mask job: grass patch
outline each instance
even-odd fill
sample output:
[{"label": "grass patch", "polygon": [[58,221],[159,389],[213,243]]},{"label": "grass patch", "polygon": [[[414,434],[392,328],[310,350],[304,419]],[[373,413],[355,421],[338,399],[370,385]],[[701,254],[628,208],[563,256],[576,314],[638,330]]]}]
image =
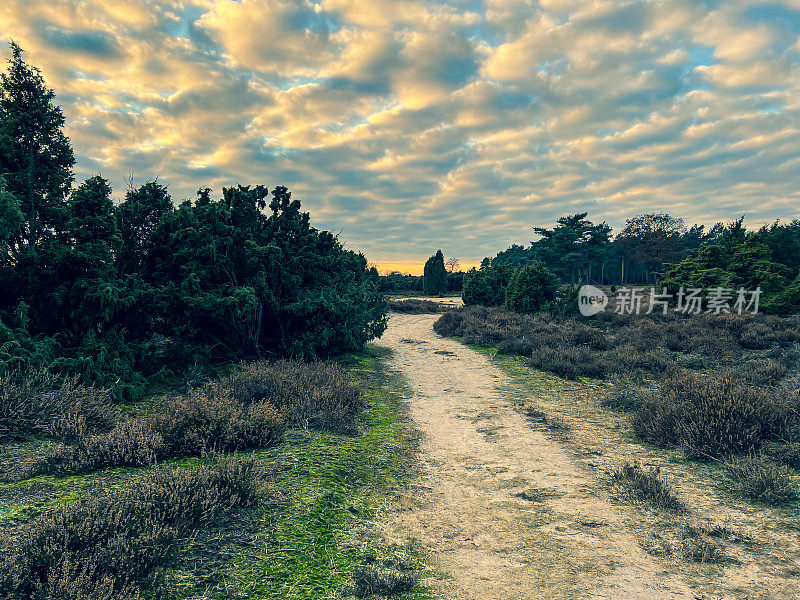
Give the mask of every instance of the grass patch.
[{"label": "grass patch", "polygon": [[636,505],[645,504],[658,509],[681,512],[686,510],[685,504],[676,497],[665,477],[661,473],[658,467],[645,470],[637,463],[625,462],[617,468],[612,475],[612,484],[622,499]]},{"label": "grass patch", "polygon": [[[423,563],[421,550],[414,546],[390,546],[375,533],[374,522],[388,494],[410,481],[415,434],[402,413],[400,379],[390,379],[381,366],[382,349],[372,347],[365,352],[342,359],[332,372],[309,374],[310,378],[336,383],[324,389],[303,389],[310,402],[301,402],[295,415],[282,411],[292,425],[286,432],[284,442],[247,453],[262,477],[263,501],[248,509],[238,507],[234,516],[211,516],[199,530],[189,523],[164,546],[160,537],[138,547],[137,534],[121,548],[130,554],[132,564],[144,564],[133,546],[156,556],[158,568],[141,570],[137,576],[117,579],[98,567],[97,576],[73,570],[75,564],[90,564],[81,558],[72,561],[70,552],[63,553],[60,570],[46,581],[13,584],[40,587],[45,597],[135,598],[141,589],[148,598],[158,589],[167,589],[179,596],[295,598],[340,597],[347,592],[404,590],[404,597],[420,599],[430,597],[418,582]],[[63,511],[83,511],[99,497],[110,498],[116,507],[126,494],[136,499],[141,486],[158,477],[165,467],[147,466],[136,468],[108,468],[84,474],[63,477],[44,475],[0,485],[0,513],[9,541]],[[202,470],[210,458],[169,458],[166,469],[176,473]],[[338,406],[358,406],[360,416],[342,419],[334,413],[324,424],[315,406],[335,407],[342,396]],[[271,398],[280,397],[277,407],[295,395],[289,382],[271,381]],[[253,388],[253,377],[241,378],[224,390],[229,395]],[[9,452],[30,452],[53,442],[27,442]],[[375,569],[380,575],[370,586],[365,586],[364,569]],[[203,411],[200,421],[213,424],[213,411]],[[347,393],[326,395],[324,390],[339,386]],[[167,495],[177,507],[188,501],[174,495]],[[182,443],[190,439],[182,434],[172,437]],[[68,583],[81,582],[89,593]],[[153,519],[142,518],[140,525],[154,524]],[[33,597],[23,589],[19,598]],[[297,428],[310,423],[318,428]],[[134,418],[149,414],[149,408]],[[91,509],[98,515],[106,509]],[[187,539],[182,532],[194,532]],[[152,403],[155,410],[164,404]]]},{"label": "grass patch", "polygon": [[734,458],[726,466],[729,474],[735,483],[737,490],[746,498],[771,505],[785,504],[798,498],[798,491],[793,479],[793,471],[790,467],[776,463],[763,456],[756,455]]},{"label": "grass patch", "polygon": [[211,468],[183,469],[163,469],[125,489],[107,492],[66,504],[31,521],[0,554],[0,591],[5,598],[54,598],[137,599],[146,590],[159,597],[169,590],[165,571],[175,563],[182,538],[228,511],[249,506],[256,502],[259,484],[252,461],[222,460]]},{"label": "grass patch", "polygon": [[[278,476],[273,485],[271,500],[263,517],[267,524],[258,534],[263,551],[256,556],[243,554],[227,578],[250,595],[262,599],[315,599],[329,596],[335,589],[340,593],[368,593],[402,587],[407,598],[428,598],[427,591],[416,581],[422,558],[415,548],[387,546],[379,537],[359,535],[358,526],[375,518],[386,494],[408,483],[411,476],[411,460],[415,435],[402,413],[399,390],[402,383],[385,372],[380,363],[381,350],[370,346],[366,352],[345,358],[342,363],[356,376],[368,408],[362,415],[363,434],[356,437],[335,433],[301,432],[300,437],[264,453],[278,468]],[[409,570],[401,572],[385,565],[412,564]]]}]

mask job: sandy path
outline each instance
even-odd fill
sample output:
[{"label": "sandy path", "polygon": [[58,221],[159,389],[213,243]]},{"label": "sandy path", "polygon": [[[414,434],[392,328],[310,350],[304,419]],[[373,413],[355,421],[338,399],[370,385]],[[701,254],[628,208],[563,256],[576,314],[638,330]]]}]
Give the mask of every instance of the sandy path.
[{"label": "sandy path", "polygon": [[391,529],[396,537],[413,536],[429,549],[447,577],[438,584],[441,597],[486,600],[572,598],[630,600],[693,599],[694,595],[684,583],[670,575],[639,547],[623,524],[623,508],[613,505],[599,489],[593,472],[571,458],[559,444],[528,425],[524,417],[509,405],[497,388],[512,383],[486,356],[435,334],[431,328],[438,315],[393,315],[380,344],[395,351],[388,366],[404,375],[413,391],[408,401],[412,420],[422,434],[420,457],[422,474],[420,487],[409,492],[393,515]]}]

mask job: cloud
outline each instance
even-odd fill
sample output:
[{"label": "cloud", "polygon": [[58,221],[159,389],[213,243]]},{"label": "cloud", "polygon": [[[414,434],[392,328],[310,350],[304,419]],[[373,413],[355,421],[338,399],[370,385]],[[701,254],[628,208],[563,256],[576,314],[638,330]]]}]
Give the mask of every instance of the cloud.
[{"label": "cloud", "polygon": [[316,225],[336,231],[353,247],[382,262],[420,261],[438,248],[469,263],[530,238],[532,225],[550,225],[564,213],[584,211],[617,227],[635,213],[665,209],[687,220],[708,223],[746,213],[751,224],[799,216],[796,174],[800,163],[800,7],[797,2],[637,0],[583,2],[568,0],[452,0],[434,3],[418,0],[82,0],[10,0],[0,5],[0,38],[19,42],[56,91],[68,120],[68,133],[76,149],[78,178],[102,171],[120,194],[131,171],[137,183],[158,176],[177,200],[194,195],[196,188],[248,183],[289,186],[311,212]]}]

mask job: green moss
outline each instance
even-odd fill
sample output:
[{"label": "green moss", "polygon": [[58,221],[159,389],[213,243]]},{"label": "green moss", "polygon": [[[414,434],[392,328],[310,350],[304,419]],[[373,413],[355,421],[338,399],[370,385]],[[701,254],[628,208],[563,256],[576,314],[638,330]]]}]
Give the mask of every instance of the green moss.
[{"label": "green moss", "polygon": [[[388,494],[409,481],[414,432],[402,416],[401,383],[383,371],[379,359],[385,351],[370,346],[364,353],[346,356],[342,361],[357,377],[369,406],[362,418],[364,430],[360,436],[348,436],[324,433],[296,432],[281,447],[263,452],[262,459],[281,471],[275,482],[265,517],[267,524],[258,534],[264,549],[257,558],[240,556],[231,577],[237,586],[247,590],[251,597],[263,599],[311,599],[340,596],[354,569],[361,565],[390,565],[399,560],[419,568],[421,560],[418,551],[413,548],[388,547],[376,536],[358,537],[356,528],[371,523]],[[427,598],[427,590],[417,585],[410,598]]]}]

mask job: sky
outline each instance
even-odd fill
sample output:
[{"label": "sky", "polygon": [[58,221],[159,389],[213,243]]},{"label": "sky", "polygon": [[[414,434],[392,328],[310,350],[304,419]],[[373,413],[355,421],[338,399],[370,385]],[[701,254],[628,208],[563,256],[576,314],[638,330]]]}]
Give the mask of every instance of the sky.
[{"label": "sky", "polygon": [[800,2],[690,1],[451,0],[445,3],[408,0],[196,0],[4,0],[0,5],[0,40],[15,40],[57,93],[76,154],[76,179],[103,174],[121,198],[132,175],[134,186],[155,178],[168,186],[175,201],[194,197],[197,188],[243,184],[286,185],[310,213],[315,226],[337,232],[349,248],[361,251],[381,268],[415,272],[437,248],[468,266],[513,244],[531,242],[533,225],[552,225],[559,216],[581,212],[618,228],[636,214],[664,210],[689,222],[710,224],[744,215],[751,226],[800,216]]}]

